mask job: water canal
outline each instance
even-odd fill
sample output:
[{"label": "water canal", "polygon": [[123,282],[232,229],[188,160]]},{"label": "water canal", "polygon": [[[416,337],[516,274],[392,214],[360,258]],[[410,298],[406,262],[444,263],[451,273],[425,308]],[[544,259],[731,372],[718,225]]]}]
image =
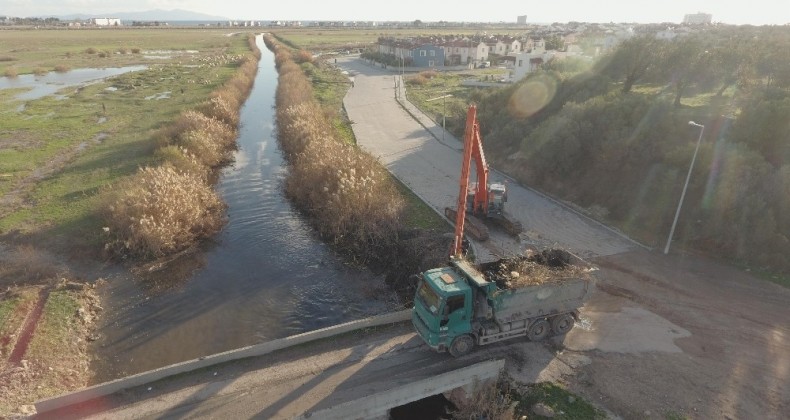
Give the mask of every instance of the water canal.
[{"label": "water canal", "polygon": [[258,37],[258,44],[262,54],[253,90],[241,111],[239,147],[234,164],[223,171],[217,188],[228,205],[228,224],[215,241],[202,252],[152,276],[137,275],[134,279],[111,279],[106,289],[107,306],[96,347],[98,381],[104,381],[194,358],[361,318],[388,310],[392,301],[381,280],[369,272],[349,266],[320,240],[284,197],[281,188],[285,168],[274,133],[275,93],[277,78],[273,55]]}]

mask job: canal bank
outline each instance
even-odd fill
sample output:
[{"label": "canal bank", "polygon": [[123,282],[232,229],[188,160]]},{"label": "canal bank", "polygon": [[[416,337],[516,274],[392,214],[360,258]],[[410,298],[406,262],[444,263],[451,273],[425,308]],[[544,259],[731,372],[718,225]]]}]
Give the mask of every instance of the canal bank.
[{"label": "canal bank", "polygon": [[101,327],[94,366],[97,374],[96,383],[182,361],[324,327],[383,312],[393,306],[394,299],[384,286],[382,279],[370,272],[353,267],[322,242],[281,193],[285,170],[274,130],[274,96],[277,83],[273,54],[264,47],[259,37],[257,41],[262,54],[252,92],[242,108],[237,151],[233,164],[223,170],[217,189],[228,206],[228,223],[215,240],[162,270],[119,275],[110,281],[104,292],[107,310]]}]

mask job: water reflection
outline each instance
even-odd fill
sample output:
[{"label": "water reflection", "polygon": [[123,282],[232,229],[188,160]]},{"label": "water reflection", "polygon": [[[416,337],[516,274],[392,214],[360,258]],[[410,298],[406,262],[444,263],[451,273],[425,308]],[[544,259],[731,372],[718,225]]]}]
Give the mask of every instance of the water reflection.
[{"label": "water reflection", "polygon": [[109,289],[112,312],[105,314],[98,368],[99,382],[181,361],[332,325],[386,311],[389,303],[372,297],[384,294],[383,281],[369,272],[349,267],[322,242],[283,196],[281,186],[286,169],[274,136],[274,98],[277,80],[273,57],[259,38],[258,43],[263,53],[253,89],[241,112],[241,128],[234,165],[224,171],[217,187],[228,206],[229,223],[210,245],[190,257],[197,259],[159,273],[111,282]]},{"label": "water reflection", "polygon": [[45,75],[39,76],[30,74],[22,75],[13,78],[5,77],[0,77],[0,89],[28,88],[29,90],[14,96],[19,100],[32,100],[41,98],[45,96],[51,95],[66,87],[79,85],[131,72],[145,70],[148,66],[140,65],[135,66],[131,66],[112,68],[84,68],[71,70],[67,72],[50,72]]}]

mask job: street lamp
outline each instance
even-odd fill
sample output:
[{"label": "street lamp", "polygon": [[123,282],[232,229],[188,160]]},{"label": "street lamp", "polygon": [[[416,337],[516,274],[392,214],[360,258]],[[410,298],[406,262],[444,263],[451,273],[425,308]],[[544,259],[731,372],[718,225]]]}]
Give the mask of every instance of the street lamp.
[{"label": "street lamp", "polygon": [[689,121],[688,125],[700,128],[700,132],[693,156],[690,165],[689,169],[682,192],[676,212],[664,250],[664,254],[668,254],[670,246],[671,240],[673,236],[687,189],[696,158],[703,135],[705,126],[694,122],[695,121]]},{"label": "street lamp", "polygon": [[442,124],[443,131],[442,132],[442,141],[446,140],[445,139],[446,123],[446,98],[454,96],[452,94],[448,94],[442,96],[429,99],[428,99],[424,102],[430,102],[435,100],[442,99],[443,101]]}]

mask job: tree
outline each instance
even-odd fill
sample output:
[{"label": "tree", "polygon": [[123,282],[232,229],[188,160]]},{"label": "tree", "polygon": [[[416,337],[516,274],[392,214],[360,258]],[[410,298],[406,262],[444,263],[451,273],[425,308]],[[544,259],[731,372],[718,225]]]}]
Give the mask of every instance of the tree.
[{"label": "tree", "polygon": [[564,49],[564,40],[560,36],[554,35],[545,40],[545,50],[553,50],[560,51]]},{"label": "tree", "polygon": [[662,62],[660,71],[669,81],[674,93],[674,106],[679,108],[681,98],[689,86],[698,81],[710,76],[711,68],[713,61],[712,56],[700,39],[693,37],[687,37],[666,44],[660,51],[659,58]]},{"label": "tree", "polygon": [[622,93],[628,93],[632,89],[633,85],[645,76],[656,64],[656,55],[663,42],[648,34],[634,37],[622,42],[607,60],[602,61],[603,66],[599,71],[615,79],[623,79]]}]

